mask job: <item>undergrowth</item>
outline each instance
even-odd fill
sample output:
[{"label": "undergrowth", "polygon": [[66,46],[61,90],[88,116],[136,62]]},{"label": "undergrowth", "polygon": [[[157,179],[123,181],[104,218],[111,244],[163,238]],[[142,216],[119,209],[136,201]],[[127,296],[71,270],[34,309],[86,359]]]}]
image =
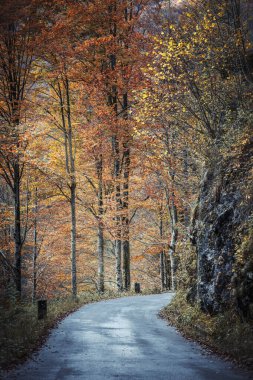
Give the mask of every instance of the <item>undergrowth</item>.
[{"label": "undergrowth", "polygon": [[164,308],[161,314],[166,319],[187,337],[191,338],[211,348],[217,353],[222,354],[228,358],[233,359],[237,362],[252,367],[253,365],[253,324],[249,322],[243,321],[240,318],[233,310],[228,310],[222,314],[211,316],[202,312],[198,305],[192,306],[186,301],[185,292],[179,291],[176,295],[171,304]]}]

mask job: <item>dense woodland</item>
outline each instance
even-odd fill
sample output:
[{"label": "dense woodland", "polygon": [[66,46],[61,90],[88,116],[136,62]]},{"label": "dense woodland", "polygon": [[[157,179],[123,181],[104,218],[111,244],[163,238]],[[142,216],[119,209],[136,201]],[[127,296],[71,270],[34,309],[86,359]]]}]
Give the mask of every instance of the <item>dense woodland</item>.
[{"label": "dense woodland", "polygon": [[31,301],[77,295],[87,291],[103,292],[107,289],[129,291],[137,281],[143,289],[184,289],[189,304],[199,303],[203,311],[214,314],[231,306],[243,319],[253,318],[252,123],[252,76],[253,72],[252,37],[252,1],[236,0],[135,1],[121,0],[53,0],[1,0],[0,18],[0,294],[2,303],[8,306],[13,299]]}]

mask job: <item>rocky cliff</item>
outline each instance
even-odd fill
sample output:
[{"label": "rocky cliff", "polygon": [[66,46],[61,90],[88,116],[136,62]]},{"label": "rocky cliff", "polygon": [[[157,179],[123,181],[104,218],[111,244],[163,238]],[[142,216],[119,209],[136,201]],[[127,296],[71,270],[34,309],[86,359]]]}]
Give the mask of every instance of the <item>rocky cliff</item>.
[{"label": "rocky cliff", "polygon": [[199,198],[192,222],[192,242],[196,248],[197,258],[197,276],[195,286],[187,297],[192,299],[194,294],[195,301],[199,302],[203,310],[212,314],[223,311],[229,307],[233,307],[244,317],[253,319],[253,213],[253,204],[252,200],[253,192],[252,172],[253,164],[252,160],[253,154],[253,140],[251,137],[233,157],[214,159],[209,167],[205,169],[202,180]]}]

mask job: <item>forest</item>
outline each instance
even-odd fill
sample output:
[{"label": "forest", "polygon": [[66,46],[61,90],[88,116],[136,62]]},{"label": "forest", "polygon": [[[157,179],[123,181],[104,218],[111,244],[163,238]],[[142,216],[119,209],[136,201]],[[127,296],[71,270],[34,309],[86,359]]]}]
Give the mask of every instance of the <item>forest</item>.
[{"label": "forest", "polygon": [[[252,364],[253,280],[253,137],[252,133],[253,113],[253,2],[248,0],[20,0],[0,0],[0,301],[1,323],[12,326],[1,339],[11,339],[13,325],[9,321],[22,320],[25,308],[35,308],[36,302],[43,299],[60,304],[70,300],[63,313],[69,312],[84,297],[112,297],[134,292],[136,282],[144,293],[169,291],[176,292],[175,300],[164,312],[165,316],[184,333],[217,346],[230,355]],[[17,348],[13,347],[9,350],[16,360]],[[6,364],[6,352],[0,362]],[[212,340],[203,333],[207,329]]]}]

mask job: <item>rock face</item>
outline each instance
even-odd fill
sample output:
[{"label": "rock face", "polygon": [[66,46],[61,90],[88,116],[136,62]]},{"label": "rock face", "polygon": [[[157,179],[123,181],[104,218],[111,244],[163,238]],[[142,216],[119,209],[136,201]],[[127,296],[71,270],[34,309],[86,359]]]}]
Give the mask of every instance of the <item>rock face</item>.
[{"label": "rock face", "polygon": [[228,307],[232,306],[240,310],[243,315],[253,317],[251,310],[253,310],[253,252],[248,247],[238,259],[237,253],[246,238],[249,242],[252,231],[252,217],[253,207],[252,196],[253,192],[252,181],[252,166],[253,140],[243,148],[235,158],[225,159],[220,160],[218,164],[209,167],[205,172],[202,178],[199,200],[192,223],[192,241],[196,248],[197,256],[197,272],[196,297],[203,310],[212,314],[223,311]]}]

